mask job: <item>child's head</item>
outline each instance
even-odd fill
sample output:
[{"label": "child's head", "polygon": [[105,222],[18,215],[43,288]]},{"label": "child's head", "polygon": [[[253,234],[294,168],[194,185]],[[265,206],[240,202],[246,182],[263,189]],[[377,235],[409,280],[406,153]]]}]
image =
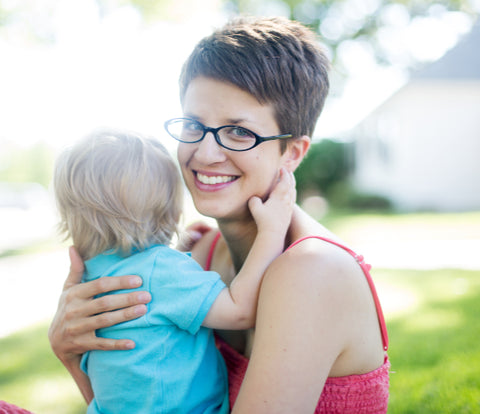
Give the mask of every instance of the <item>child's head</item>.
[{"label": "child's head", "polygon": [[158,141],[141,137],[134,133],[104,130],[93,133],[62,153],[57,160],[54,173],[54,189],[61,220],[60,227],[67,237],[72,237],[74,243],[84,261],[108,249],[114,249],[123,254],[129,254],[133,248],[141,250],[155,243],[168,244],[177,229],[177,224],[181,213],[183,189],[179,172],[175,163],[166,150]]},{"label": "child's head", "polygon": [[184,65],[180,78],[180,95],[182,100],[191,81],[198,76],[204,76],[231,83],[255,96],[259,102],[273,104],[277,123],[282,133],[290,133],[295,137],[306,135],[311,136],[324,104],[329,88],[328,70],[329,66],[328,60],[319,45],[314,33],[299,23],[281,18],[261,18],[241,19],[232,22],[199,42]]}]

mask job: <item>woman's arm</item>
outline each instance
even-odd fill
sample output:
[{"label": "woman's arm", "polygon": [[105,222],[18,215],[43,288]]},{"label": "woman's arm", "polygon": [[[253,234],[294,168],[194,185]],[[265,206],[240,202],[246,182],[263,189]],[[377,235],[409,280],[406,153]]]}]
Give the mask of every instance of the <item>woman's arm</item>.
[{"label": "woman's arm", "polygon": [[88,378],[80,369],[81,356],[84,352],[95,349],[108,350],[126,350],[131,349],[136,345],[130,339],[118,340],[96,337],[95,330],[139,317],[147,312],[145,304],[152,300],[149,292],[132,292],[127,294],[109,295],[94,299],[94,296],[107,292],[123,289],[130,289],[140,287],[142,283],[141,277],[135,276],[108,277],[85,283],[81,283],[84,268],[82,260],[72,246],[69,250],[71,265],[70,272],[65,282],[56,313],[48,332],[49,340],[54,353],[64,365],[77,383],[85,399],[88,403],[93,396]]},{"label": "woman's arm", "polygon": [[344,302],[349,299],[349,294],[342,296],[341,287],[343,283],[338,283],[342,266],[335,260],[321,260],[315,252],[298,255],[297,252],[287,251],[272,264],[265,275],[260,293],[254,342],[250,362],[239,394],[233,409],[232,413],[313,413],[317,404],[325,382],[336,359],[347,348],[348,336],[348,305]]}]

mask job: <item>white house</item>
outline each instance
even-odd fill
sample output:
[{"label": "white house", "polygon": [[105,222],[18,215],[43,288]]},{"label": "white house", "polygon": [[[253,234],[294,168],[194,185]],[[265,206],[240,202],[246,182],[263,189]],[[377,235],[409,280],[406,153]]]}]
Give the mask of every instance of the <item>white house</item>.
[{"label": "white house", "polygon": [[477,23],[469,34],[439,60],[412,75],[410,81],[393,95],[350,132],[356,142],[354,183],[360,190],[388,197],[400,210],[423,210],[446,211],[480,210],[480,24]]}]

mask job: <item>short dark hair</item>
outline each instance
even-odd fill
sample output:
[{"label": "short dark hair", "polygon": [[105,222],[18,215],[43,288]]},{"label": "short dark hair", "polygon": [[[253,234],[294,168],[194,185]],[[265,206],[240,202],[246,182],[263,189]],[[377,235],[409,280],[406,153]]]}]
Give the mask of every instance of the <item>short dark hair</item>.
[{"label": "short dark hair", "polygon": [[318,118],[323,108],[329,88],[328,70],[329,62],[319,43],[314,32],[300,23],[283,18],[250,17],[235,19],[199,42],[183,66],[180,78],[180,96],[182,103],[189,84],[195,77],[204,76],[231,83],[255,96],[258,102],[272,104],[275,110],[276,121],[282,133],[291,133],[295,138],[304,135],[312,136]]}]

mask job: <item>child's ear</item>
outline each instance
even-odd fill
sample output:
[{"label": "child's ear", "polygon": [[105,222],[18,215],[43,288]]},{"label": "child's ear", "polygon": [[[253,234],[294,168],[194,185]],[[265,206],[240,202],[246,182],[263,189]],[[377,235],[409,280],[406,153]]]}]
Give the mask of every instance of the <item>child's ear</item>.
[{"label": "child's ear", "polygon": [[304,135],[290,141],[287,145],[285,152],[282,156],[284,160],[284,166],[289,172],[294,172],[305,156],[311,144],[311,140],[309,136]]}]

